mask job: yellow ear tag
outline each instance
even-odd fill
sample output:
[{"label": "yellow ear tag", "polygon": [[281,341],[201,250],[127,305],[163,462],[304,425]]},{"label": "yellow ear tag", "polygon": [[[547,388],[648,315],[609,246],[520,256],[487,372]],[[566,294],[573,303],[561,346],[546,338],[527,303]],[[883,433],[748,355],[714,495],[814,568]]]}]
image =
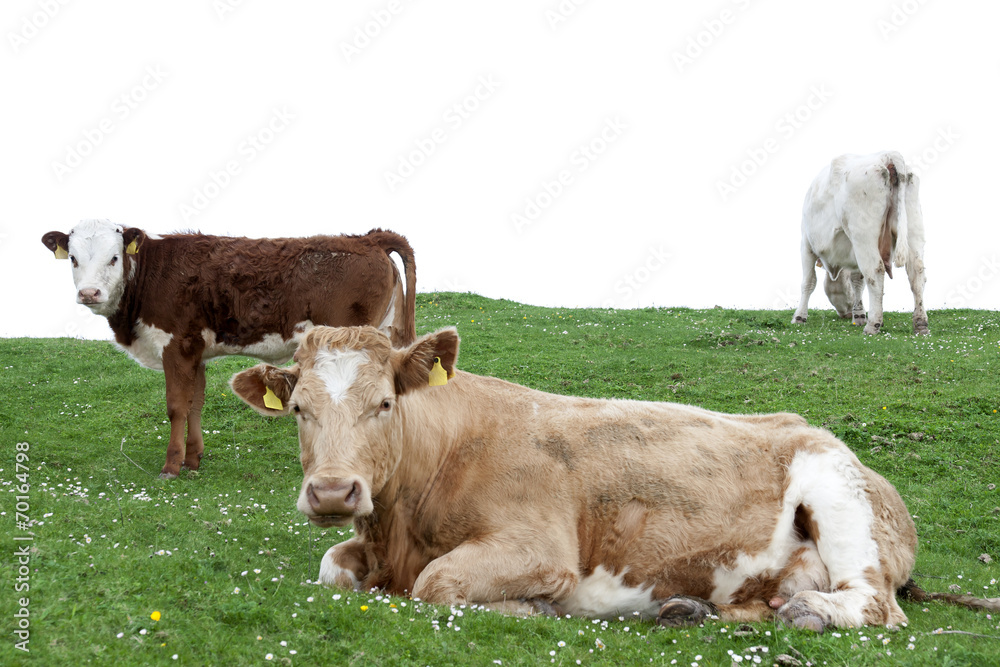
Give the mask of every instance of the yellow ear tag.
[{"label": "yellow ear tag", "polygon": [[439,386],[447,384],[448,374],[442,366],[439,357],[435,357],[433,366],[429,375],[429,386]]},{"label": "yellow ear tag", "polygon": [[68,259],[69,255],[67,250],[61,246],[57,246],[56,250],[54,251],[54,255],[56,259]]},{"label": "yellow ear tag", "polygon": [[282,410],[283,406],[282,401],[274,393],[270,387],[266,387],[265,393],[263,397],[263,402],[266,407],[273,410]]},{"label": "yellow ear tag", "polygon": [[126,253],[131,255],[137,254],[137,244],[135,240],[132,240],[126,249]]}]

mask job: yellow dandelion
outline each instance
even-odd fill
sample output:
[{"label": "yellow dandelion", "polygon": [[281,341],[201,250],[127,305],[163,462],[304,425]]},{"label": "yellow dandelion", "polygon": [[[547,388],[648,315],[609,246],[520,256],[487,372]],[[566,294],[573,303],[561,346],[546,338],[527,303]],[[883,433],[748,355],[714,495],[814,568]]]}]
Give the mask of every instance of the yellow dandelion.
[{"label": "yellow dandelion", "polygon": [[161,613],[159,611],[155,611],[151,613],[150,618],[154,621],[159,621],[161,617]]},{"label": "yellow dandelion", "polygon": [[368,606],[367,605],[363,605],[360,607],[361,611],[366,611],[368,610]]}]

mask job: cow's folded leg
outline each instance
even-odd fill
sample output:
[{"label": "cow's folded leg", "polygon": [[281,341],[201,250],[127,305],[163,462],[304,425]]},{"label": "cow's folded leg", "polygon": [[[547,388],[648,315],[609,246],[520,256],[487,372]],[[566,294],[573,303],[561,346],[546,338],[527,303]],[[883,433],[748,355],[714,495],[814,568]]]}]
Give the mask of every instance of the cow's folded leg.
[{"label": "cow's folded leg", "polygon": [[506,600],[497,602],[493,602],[482,605],[485,609],[509,615],[526,616],[534,616],[538,615],[553,616],[559,617],[564,615],[563,610],[556,604],[550,601],[537,598],[523,600]]},{"label": "cow's folded leg", "polygon": [[696,625],[709,616],[717,615],[718,609],[714,604],[706,600],[691,596],[676,595],[667,599],[661,607],[657,619],[659,625],[667,627],[683,627]]},{"label": "cow's folded leg", "polygon": [[537,607],[537,601],[550,601],[564,599],[576,586],[579,579],[576,573],[568,567],[560,566],[561,558],[537,544],[529,546],[512,541],[494,539],[465,543],[448,553],[430,562],[415,581],[412,594],[414,598],[437,604],[481,604],[489,607],[498,603],[517,601]]},{"label": "cow's folded leg", "polygon": [[319,582],[327,586],[349,589],[360,590],[363,582],[370,572],[367,544],[362,538],[356,536],[329,548],[321,560],[319,576]]}]

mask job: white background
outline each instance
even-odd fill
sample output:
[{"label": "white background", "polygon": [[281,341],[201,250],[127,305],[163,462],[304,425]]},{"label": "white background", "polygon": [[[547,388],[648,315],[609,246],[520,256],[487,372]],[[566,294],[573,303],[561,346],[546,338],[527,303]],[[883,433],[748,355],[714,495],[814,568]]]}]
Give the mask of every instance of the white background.
[{"label": "white background", "polygon": [[[364,232],[377,225],[406,235],[416,251],[419,291],[458,290],[549,306],[659,306],[791,308],[798,299],[800,214],[803,195],[819,169],[837,154],[898,150],[920,170],[927,239],[927,307],[1000,308],[1000,280],[994,279],[999,232],[991,198],[996,189],[998,25],[1000,5],[994,2],[842,1],[815,4],[790,0],[694,2],[528,1],[299,2],[203,0],[178,2],[7,0],[0,11],[0,88],[3,92],[0,167],[0,263],[6,298],[0,336],[111,336],[105,320],[75,304],[69,262],[57,262],[38,240],[48,230],[68,231],[80,218],[101,217],[159,234],[184,229],[257,237]],[[912,302],[902,269],[887,289],[887,309],[910,310]],[[511,216],[524,214],[531,200],[541,211],[519,229]],[[552,199],[544,191],[562,172],[568,184]],[[812,305],[830,308],[820,286]],[[386,173],[404,174],[390,185]],[[401,162],[420,164],[400,173]]]}]

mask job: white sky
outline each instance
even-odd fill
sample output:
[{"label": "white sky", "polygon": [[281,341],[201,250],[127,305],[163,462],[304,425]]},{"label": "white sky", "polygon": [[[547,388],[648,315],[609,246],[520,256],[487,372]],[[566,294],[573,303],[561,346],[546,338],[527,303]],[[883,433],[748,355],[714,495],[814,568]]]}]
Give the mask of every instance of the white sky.
[{"label": "white sky", "polygon": [[[105,320],[76,305],[69,262],[57,262],[39,241],[47,230],[68,231],[81,218],[101,217],[159,234],[184,229],[255,237],[364,232],[377,225],[406,235],[417,253],[418,291],[457,290],[549,306],[658,306],[792,308],[798,299],[801,199],[814,176],[834,155],[893,149],[922,164],[922,201],[927,234],[927,306],[1000,309],[997,215],[989,204],[997,142],[1000,3],[879,0],[809,3],[790,0],[694,2],[450,1],[299,2],[208,0],[170,2],[7,0],[0,11],[0,89],[4,93],[0,172],[0,265],[8,295],[0,335],[111,337]],[[912,300],[902,271],[887,288],[886,309],[910,310]],[[763,163],[724,199],[718,188],[753,154]],[[525,213],[529,199],[545,206],[519,229],[511,216]],[[811,305],[830,308],[820,286]],[[409,173],[400,162],[420,162]]]}]

